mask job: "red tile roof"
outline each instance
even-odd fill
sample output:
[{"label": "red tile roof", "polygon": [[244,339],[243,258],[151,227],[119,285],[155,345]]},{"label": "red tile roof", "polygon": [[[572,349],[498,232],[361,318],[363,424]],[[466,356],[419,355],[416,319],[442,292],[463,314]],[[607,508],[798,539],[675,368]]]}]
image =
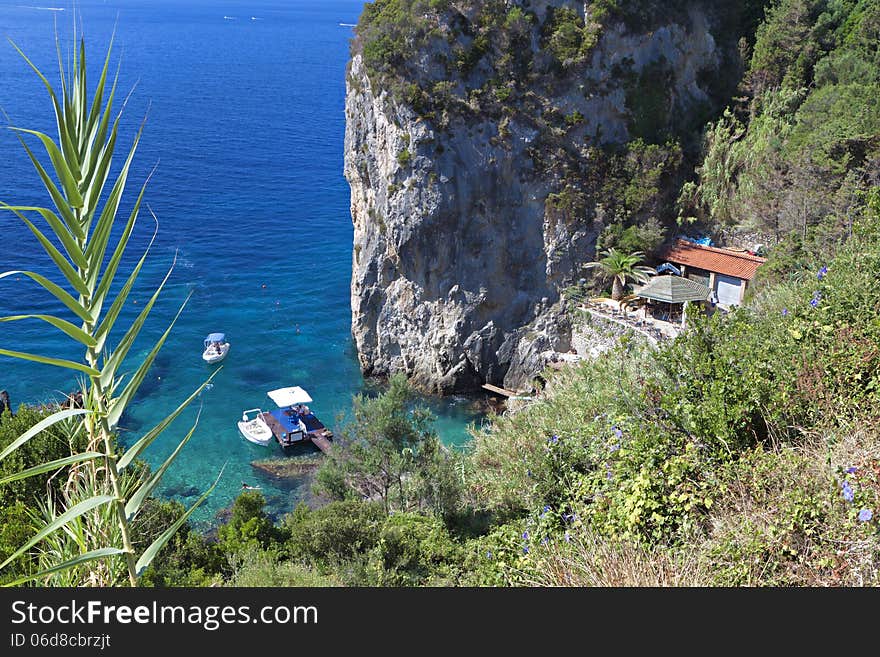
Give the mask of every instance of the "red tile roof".
[{"label": "red tile roof", "polygon": [[669,262],[697,268],[746,280],[752,280],[759,266],[767,259],[743,252],[695,244],[680,238],[663,256]]}]

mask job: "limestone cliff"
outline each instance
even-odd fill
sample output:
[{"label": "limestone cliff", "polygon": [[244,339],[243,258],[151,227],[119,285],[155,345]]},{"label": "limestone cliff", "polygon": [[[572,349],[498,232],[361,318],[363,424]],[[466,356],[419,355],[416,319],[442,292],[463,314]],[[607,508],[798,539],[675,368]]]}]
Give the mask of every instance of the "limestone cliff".
[{"label": "limestone cliff", "polygon": [[[562,291],[583,276],[582,264],[593,259],[600,231],[614,221],[633,224],[660,213],[671,201],[668,181],[682,175],[692,134],[682,127],[682,117],[713,110],[719,69],[730,65],[732,45],[719,38],[709,2],[675,3],[675,13],[653,12],[638,29],[628,15],[604,12],[600,23],[591,4],[553,1],[420,2],[389,0],[368,5],[355,38],[347,77],[345,175],[350,184],[354,242],[351,290],[352,330],[362,369],[367,376],[405,372],[419,386],[441,392],[474,389],[485,381],[520,390],[543,365],[540,353],[569,350],[571,335]],[[410,11],[408,23],[383,15],[393,10]]]}]

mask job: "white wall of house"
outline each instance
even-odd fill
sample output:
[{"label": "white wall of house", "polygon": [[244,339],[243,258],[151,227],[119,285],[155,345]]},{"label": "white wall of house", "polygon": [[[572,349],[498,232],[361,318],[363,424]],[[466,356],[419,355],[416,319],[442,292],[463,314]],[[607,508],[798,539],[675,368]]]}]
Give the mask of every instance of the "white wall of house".
[{"label": "white wall of house", "polygon": [[728,306],[739,305],[742,301],[746,283],[745,280],[721,274],[714,275],[715,281],[714,289],[719,305]]}]

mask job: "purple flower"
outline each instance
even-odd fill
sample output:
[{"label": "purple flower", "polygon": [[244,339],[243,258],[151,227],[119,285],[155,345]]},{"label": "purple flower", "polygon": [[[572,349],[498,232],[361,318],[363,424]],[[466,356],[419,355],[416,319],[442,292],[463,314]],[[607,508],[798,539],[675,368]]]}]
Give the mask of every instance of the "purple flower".
[{"label": "purple flower", "polygon": [[487,551],[486,553],[486,557],[490,559],[492,558],[492,553],[491,551]]},{"label": "purple flower", "polygon": [[548,439],[548,444],[557,444],[559,440],[558,436],[557,435],[553,435],[552,437]]},{"label": "purple flower", "polygon": [[810,300],[809,305],[810,305],[814,308],[818,307],[819,303],[819,298],[815,297]]},{"label": "purple flower", "polygon": [[606,463],[606,479],[610,481],[613,477],[613,473],[610,467]]},{"label": "purple flower", "polygon": [[873,511],[866,508],[859,511],[858,518],[860,522],[866,522],[870,521],[873,517]]},{"label": "purple flower", "polygon": [[789,313],[790,312],[786,309],[788,308],[783,308],[781,312],[782,316],[787,316]]},{"label": "purple flower", "polygon": [[849,483],[850,482],[844,482],[842,486],[842,495],[845,500],[849,502],[853,501],[854,497],[854,493]]},{"label": "purple flower", "polygon": [[527,475],[530,479],[532,476],[532,472],[529,468],[527,471]]},{"label": "purple flower", "polygon": [[528,540],[529,539],[529,535],[528,531],[524,531],[522,535],[522,537],[524,540]]},{"label": "purple flower", "polygon": [[828,270],[827,266],[822,266],[818,272],[817,275],[817,280],[822,280],[823,277],[827,274]]},{"label": "purple flower", "polygon": [[846,473],[851,474],[855,473],[857,471],[857,467],[853,466],[849,467],[845,470]]},{"label": "purple flower", "polygon": [[571,540],[570,534],[567,530],[564,537],[566,542],[570,542]]},{"label": "purple flower", "polygon": [[523,554],[527,554],[529,553],[529,549],[528,545],[524,545],[523,548]]},{"label": "purple flower", "polygon": [[541,544],[543,545],[547,545],[545,544],[549,543],[549,537],[545,537],[541,540]]}]

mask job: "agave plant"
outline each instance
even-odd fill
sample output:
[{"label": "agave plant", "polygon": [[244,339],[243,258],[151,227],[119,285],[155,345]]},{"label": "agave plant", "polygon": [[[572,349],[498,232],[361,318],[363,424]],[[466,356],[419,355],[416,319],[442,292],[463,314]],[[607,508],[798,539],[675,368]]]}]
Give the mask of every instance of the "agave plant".
[{"label": "agave plant", "polygon": [[[154,236],[113,297],[111,293],[136,224],[149,177],[143,182],[121,229],[116,231],[118,211],[144,124],[138,129],[118,175],[109,185],[111,163],[117,142],[121,111],[112,116],[120,68],[108,85],[112,46],[112,37],[91,102],[87,86],[85,41],[74,30],[74,44],[66,71],[59,39],[55,38],[61,84],[60,94],[15,43],[11,43],[44,84],[53,105],[57,129],[57,141],[38,131],[13,127],[51,200],[51,207],[33,207],[0,203],[0,209],[15,214],[33,234],[57,269],[62,285],[31,271],[0,272],[0,280],[14,275],[28,277],[58,302],[59,314],[25,314],[0,317],[0,322],[39,320],[62,332],[84,351],[80,361],[0,348],[0,355],[65,368],[80,378],[84,407],[62,409],[48,416],[0,452],[0,461],[41,431],[59,422],[77,421],[88,438],[86,451],[34,466],[1,480],[1,484],[29,476],[71,468],[77,481],[76,490],[46,507],[39,531],[0,565],[1,570],[43,541],[39,571],[10,583],[15,585],[31,580],[50,581],[53,574],[82,570],[84,564],[91,564],[96,571],[114,572],[109,565],[123,557],[129,583],[137,586],[138,578],[177,529],[216,486],[216,480],[192,507],[139,555],[132,544],[132,522],[161,477],[190,438],[196,425],[185,435],[169,458],[151,475],[138,479],[136,486],[126,486],[133,463],[205,387],[216,372],[169,415],[122,452],[114,438],[120,419],[131,402],[189,298],[182,303],[174,319],[142,360],[123,376],[123,363],[174,268],[173,262],[159,287],[128,326],[121,325],[120,314],[149,253],[159,225],[154,214]],[[28,144],[29,139],[40,143],[52,165],[45,168]],[[121,336],[111,351],[109,340],[111,333]]]}]

